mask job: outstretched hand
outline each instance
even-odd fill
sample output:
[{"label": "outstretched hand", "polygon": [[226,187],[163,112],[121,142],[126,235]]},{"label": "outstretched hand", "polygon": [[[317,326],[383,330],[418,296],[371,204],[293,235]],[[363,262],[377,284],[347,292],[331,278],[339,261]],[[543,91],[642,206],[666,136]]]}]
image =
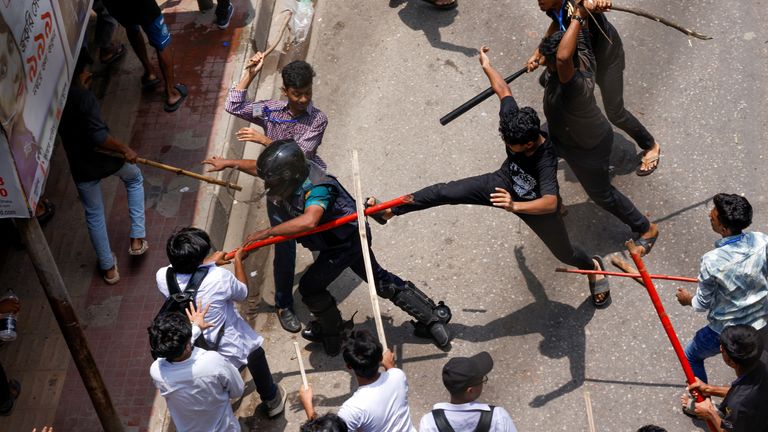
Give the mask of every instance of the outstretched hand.
[{"label": "outstretched hand", "polygon": [[584,0],[583,5],[591,12],[596,12],[600,13],[611,10],[612,5],[612,0]]},{"label": "outstretched hand", "polygon": [[203,308],[199,302],[196,308],[194,302],[190,302],[189,306],[185,311],[187,316],[191,323],[195,324],[202,330],[208,329],[214,326],[213,324],[205,321],[204,318],[208,311],[211,304],[207,304]]},{"label": "outstretched hand", "polygon": [[217,172],[222,170],[226,168],[234,168],[228,160],[224,159],[219,156],[213,156],[206,159],[201,162],[201,164],[206,165],[212,166],[205,171],[207,172]]},{"label": "outstretched hand", "polygon": [[484,45],[480,47],[479,52],[479,61],[481,65],[481,67],[485,68],[490,66],[490,61],[486,53],[491,49],[487,46]]},{"label": "outstretched hand", "polygon": [[252,233],[247,236],[245,242],[242,246],[241,249],[250,244],[257,241],[262,240],[271,236],[270,233],[270,229],[264,229]]},{"label": "outstretched hand", "polygon": [[268,144],[270,142],[269,138],[265,135],[252,128],[247,127],[243,127],[237,131],[236,136],[239,141],[248,141],[258,143],[264,145]]}]

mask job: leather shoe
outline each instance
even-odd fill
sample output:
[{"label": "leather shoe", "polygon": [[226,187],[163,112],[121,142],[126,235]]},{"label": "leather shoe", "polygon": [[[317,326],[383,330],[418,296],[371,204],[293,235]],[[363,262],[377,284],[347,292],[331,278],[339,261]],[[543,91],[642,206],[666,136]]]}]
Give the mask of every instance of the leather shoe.
[{"label": "leather shoe", "polygon": [[302,326],[299,320],[295,314],[291,309],[279,309],[279,307],[276,311],[281,327],[285,330],[292,333],[297,333],[301,330]]}]

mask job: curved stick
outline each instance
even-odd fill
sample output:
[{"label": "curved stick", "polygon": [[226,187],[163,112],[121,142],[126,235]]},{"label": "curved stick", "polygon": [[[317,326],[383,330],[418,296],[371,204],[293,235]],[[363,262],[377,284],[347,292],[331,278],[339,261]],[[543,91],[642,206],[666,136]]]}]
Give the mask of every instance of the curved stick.
[{"label": "curved stick", "polygon": [[614,5],[608,10],[625,12],[650,19],[675,29],[687,35],[703,40],[710,40],[713,38],[686,28],[680,25],[662,17],[653,14],[643,10]]}]

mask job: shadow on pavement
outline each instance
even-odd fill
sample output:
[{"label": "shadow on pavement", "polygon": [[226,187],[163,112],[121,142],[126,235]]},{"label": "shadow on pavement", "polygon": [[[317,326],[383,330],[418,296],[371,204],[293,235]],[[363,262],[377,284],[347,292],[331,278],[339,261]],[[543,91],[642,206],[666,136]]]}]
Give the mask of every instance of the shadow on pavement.
[{"label": "shadow on pavement", "polygon": [[[440,31],[441,28],[451,25],[458,14],[460,7],[449,10],[439,10],[420,0],[408,0],[403,8],[398,11],[398,15],[405,25],[416,31],[420,30],[423,31],[428,41],[433,48],[461,53],[468,57],[476,56],[478,53],[477,49],[458,45],[443,40]],[[390,1],[390,6],[395,7],[403,2]]]}]

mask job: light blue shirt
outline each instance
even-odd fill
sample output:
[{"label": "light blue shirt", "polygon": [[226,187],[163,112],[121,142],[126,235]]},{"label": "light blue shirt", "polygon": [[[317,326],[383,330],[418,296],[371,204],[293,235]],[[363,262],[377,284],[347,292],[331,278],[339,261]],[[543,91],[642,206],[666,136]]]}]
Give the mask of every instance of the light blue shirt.
[{"label": "light blue shirt", "polygon": [[718,334],[728,325],[746,324],[760,330],[768,321],[768,235],[757,232],[745,232],[738,235],[723,238],[715,242],[715,248],[704,255],[701,260],[698,290],[692,300],[692,306],[697,311],[708,311],[709,327]]}]

